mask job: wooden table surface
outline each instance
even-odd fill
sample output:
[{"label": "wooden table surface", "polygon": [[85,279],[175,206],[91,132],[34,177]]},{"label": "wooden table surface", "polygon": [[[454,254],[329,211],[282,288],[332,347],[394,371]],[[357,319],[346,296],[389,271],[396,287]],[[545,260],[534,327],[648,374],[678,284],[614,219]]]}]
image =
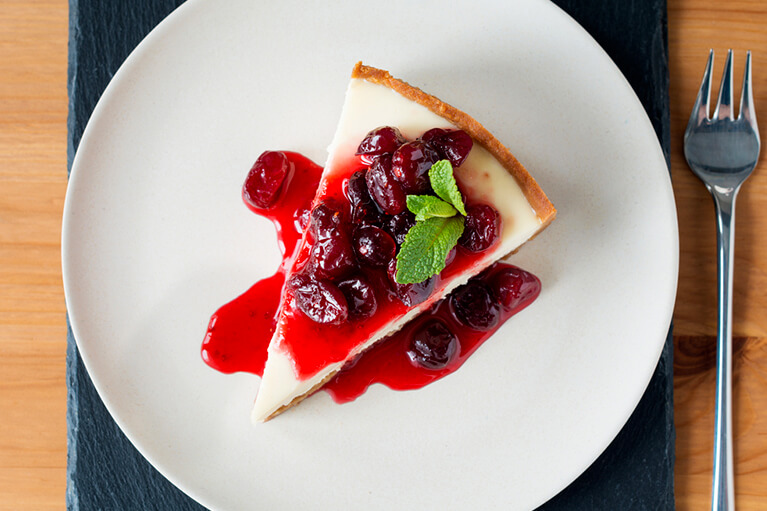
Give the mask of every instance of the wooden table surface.
[{"label": "wooden table surface", "polygon": [[[0,510],[64,509],[66,456],[65,311],[60,264],[60,222],[66,186],[67,46],[67,2],[63,0],[0,0]],[[709,505],[715,373],[716,300],[714,211],[711,198],[686,167],[682,150],[682,135],[699,84],[709,47],[715,49],[719,58],[714,66],[717,86],[727,48],[736,50],[735,69],[739,84],[746,48],[754,52],[753,78],[757,116],[767,120],[767,3],[763,0],[669,0],[669,49],[671,80],[672,174],[679,219],[681,261],[675,319],[675,412],[677,432],[676,495],[679,510],[705,509]],[[767,223],[767,151],[763,151],[760,166],[741,192],[737,206],[734,309],[734,419],[737,505],[740,510],[767,510]]]}]

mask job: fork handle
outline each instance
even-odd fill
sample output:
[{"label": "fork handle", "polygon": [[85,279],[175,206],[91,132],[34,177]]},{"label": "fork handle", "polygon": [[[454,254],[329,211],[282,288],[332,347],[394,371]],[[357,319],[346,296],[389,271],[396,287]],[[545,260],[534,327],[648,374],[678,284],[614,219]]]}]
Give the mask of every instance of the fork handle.
[{"label": "fork handle", "polygon": [[714,458],[711,511],[734,511],[734,482],[732,436],[732,294],[735,205],[738,188],[723,188],[711,187],[711,192],[716,206],[718,255],[717,259],[718,279],[718,317],[716,394],[715,417]]}]

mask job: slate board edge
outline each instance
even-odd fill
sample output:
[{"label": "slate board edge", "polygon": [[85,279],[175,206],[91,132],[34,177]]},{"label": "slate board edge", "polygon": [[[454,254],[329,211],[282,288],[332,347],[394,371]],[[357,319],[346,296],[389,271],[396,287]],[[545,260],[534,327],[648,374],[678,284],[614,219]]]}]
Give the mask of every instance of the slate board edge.
[{"label": "slate board edge", "polygon": [[[85,490],[83,483],[87,478],[85,472],[97,470],[101,467],[85,467],[78,463],[78,454],[89,438],[79,438],[81,420],[86,422],[93,417],[80,417],[81,392],[95,392],[79,355],[71,330],[68,329],[67,366],[68,405],[67,410],[68,439],[67,480],[66,504],[68,509],[78,511],[82,509],[116,509],[130,501],[134,505],[143,501],[141,509],[203,509],[164,478],[139,454],[113,422],[104,426],[112,430],[110,438],[121,445],[119,449],[135,451],[128,456],[134,459],[129,465],[145,473],[137,480],[143,480],[148,485],[137,488],[153,495],[123,495],[127,500],[120,500],[119,489],[109,488],[95,492],[107,500],[97,503],[93,502],[93,493],[81,498],[80,490]],[[69,108],[67,150],[69,172],[76,147],[90,112],[82,112],[82,95],[78,95],[78,86],[84,86],[79,70],[77,39],[82,36],[80,4],[87,4],[89,0],[70,0],[70,34],[68,80]],[[669,147],[667,41],[666,6],[664,0],[662,4],[662,23],[665,78],[666,98],[660,125],[653,119],[668,162]],[[670,394],[669,399],[665,404],[666,414],[671,417],[670,424],[670,476],[668,481],[671,499],[670,507],[659,505],[653,509],[673,509],[673,461],[674,455],[673,402]],[[657,372],[662,370],[667,381],[673,381],[673,373],[671,335],[670,331]],[[144,0],[155,6],[161,4],[166,14],[182,1]],[[556,0],[567,12],[576,3],[581,7],[589,2],[569,2],[565,0]],[[557,496],[541,508],[546,511],[556,509]],[[164,15],[153,20],[151,26],[144,25],[147,33]],[[107,411],[103,409],[107,419],[112,420]],[[122,5],[123,9],[130,10],[130,6]],[[591,505],[599,505],[592,500]],[[96,104],[93,100],[90,109]],[[92,493],[94,488],[88,488]]]}]

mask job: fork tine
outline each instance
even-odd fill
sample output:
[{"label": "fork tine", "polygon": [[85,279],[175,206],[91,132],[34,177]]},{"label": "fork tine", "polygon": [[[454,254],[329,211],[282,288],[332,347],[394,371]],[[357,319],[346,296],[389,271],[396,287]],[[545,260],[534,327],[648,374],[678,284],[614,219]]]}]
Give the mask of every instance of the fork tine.
[{"label": "fork tine", "polygon": [[688,124],[687,131],[699,125],[703,120],[708,119],[711,82],[711,78],[714,55],[713,49],[711,48],[701,84]]},{"label": "fork tine", "polygon": [[756,115],[753,109],[753,94],[751,82],[751,53],[749,49],[747,55],[743,78],[742,89],[739,111],[739,119],[744,118],[751,124],[752,128],[757,129],[756,119]]},{"label": "fork tine", "polygon": [[724,71],[722,77],[717,105],[713,115],[712,120],[725,119],[734,119],[734,115],[732,106],[733,102],[733,92],[732,83],[733,79],[732,58],[732,50],[729,49]]}]

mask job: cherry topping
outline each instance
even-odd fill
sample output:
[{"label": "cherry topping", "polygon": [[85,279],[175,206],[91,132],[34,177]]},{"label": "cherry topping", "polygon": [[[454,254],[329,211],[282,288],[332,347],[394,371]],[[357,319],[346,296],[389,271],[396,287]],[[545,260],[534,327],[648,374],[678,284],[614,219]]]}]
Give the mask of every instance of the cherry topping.
[{"label": "cherry topping", "polygon": [[433,141],[439,138],[449,132],[450,130],[442,128],[433,128],[423,133],[420,139],[426,142],[433,143]]},{"label": "cherry topping", "polygon": [[292,165],[284,153],[277,151],[266,151],[260,155],[250,170],[243,186],[243,197],[247,204],[257,209],[267,209],[274,205],[278,197],[284,182],[292,169]]},{"label": "cherry topping", "polygon": [[402,144],[392,155],[392,172],[396,180],[400,183],[407,194],[421,194],[428,193],[431,188],[428,172],[432,165],[440,159],[439,153],[427,142],[419,140]]},{"label": "cherry topping", "polygon": [[348,225],[344,220],[344,216],[339,205],[326,201],[317,205],[311,212],[311,224],[314,235],[314,244],[311,251],[311,265],[320,275],[330,278],[341,278],[356,269],[356,262],[350,238]]},{"label": "cherry topping", "polygon": [[457,355],[459,342],[456,336],[445,323],[437,319],[432,319],[423,323],[413,334],[407,354],[412,362],[425,368],[435,370],[443,369]]},{"label": "cherry topping", "polygon": [[288,282],[289,288],[293,291],[296,304],[300,310],[315,322],[323,324],[339,324],[347,320],[349,312],[346,298],[339,288],[331,282],[326,280],[317,280],[305,274],[299,273],[292,276]]},{"label": "cherry topping", "polygon": [[467,214],[465,221],[464,231],[458,242],[462,246],[473,252],[479,252],[488,248],[493,245],[499,236],[500,232],[500,224],[501,220],[498,211],[491,206],[483,204],[469,206],[466,208]]},{"label": "cherry topping", "polygon": [[356,269],[356,262],[351,242],[348,235],[342,231],[338,231],[335,236],[315,240],[312,250],[312,258],[311,260],[315,270],[321,275],[333,279],[344,277]]},{"label": "cherry topping", "polygon": [[366,173],[366,169],[362,169],[357,171],[346,181],[345,192],[350,203],[354,206],[361,204],[368,204],[373,202],[368,191],[365,175]]},{"label": "cherry topping", "polygon": [[384,220],[382,214],[372,199],[369,192],[366,177],[367,169],[363,169],[354,173],[346,182],[344,191],[348,199],[352,206],[352,221],[356,224],[361,225],[382,225]]},{"label": "cherry topping", "polygon": [[369,282],[364,276],[359,275],[352,278],[339,282],[338,287],[344,295],[347,301],[349,308],[349,317],[352,319],[363,319],[372,316],[377,311],[377,303],[372,285]]},{"label": "cherry topping", "polygon": [[354,218],[355,225],[366,226],[371,226],[380,227],[384,225],[387,215],[380,212],[376,206],[371,204],[372,205],[360,206],[353,210]]},{"label": "cherry topping", "polygon": [[387,232],[380,228],[373,226],[364,226],[355,230],[354,239],[354,246],[359,260],[368,265],[374,267],[385,267],[394,258],[396,251],[396,245],[394,240]]},{"label": "cherry topping", "polygon": [[316,239],[324,239],[332,237],[342,230],[343,216],[340,208],[335,204],[327,202],[322,202],[313,209],[311,213],[311,221],[314,235]]},{"label": "cherry topping", "polygon": [[496,297],[505,311],[511,311],[539,294],[541,287],[540,281],[537,277],[530,273],[515,267],[510,266],[499,271],[492,276],[491,283]]},{"label": "cherry topping", "polygon": [[372,226],[378,227],[384,225],[387,215],[379,211],[378,207],[372,203],[366,204],[360,204],[354,207],[352,211],[352,215],[353,223],[357,225]]},{"label": "cherry topping", "polygon": [[390,284],[397,298],[405,305],[409,307],[422,303],[432,294],[435,282],[433,276],[422,282],[411,284],[401,284],[396,281],[396,259],[392,259],[387,269],[387,274],[389,278]]},{"label": "cherry topping", "polygon": [[498,324],[500,317],[500,309],[490,287],[478,280],[472,280],[458,288],[450,295],[449,302],[451,312],[459,322],[475,330],[484,331],[490,330]]},{"label": "cherry topping", "polygon": [[406,206],[406,195],[403,189],[395,179],[392,173],[391,155],[385,154],[375,159],[366,174],[366,181],[370,195],[383,212],[391,215],[395,215],[405,210]]},{"label": "cherry topping", "polygon": [[393,153],[405,140],[397,128],[387,126],[383,126],[370,131],[361,142],[355,154],[367,157],[367,161],[372,161],[373,157],[379,156],[386,153]]},{"label": "cherry topping", "polygon": [[405,211],[393,216],[389,219],[387,227],[389,231],[392,235],[398,246],[402,245],[409,230],[412,227],[416,224],[415,216],[409,211]]},{"label": "cherry topping", "polygon": [[461,130],[448,130],[435,128],[428,131],[422,135],[421,139],[428,142],[439,151],[442,156],[450,161],[454,167],[460,166],[468,156],[473,146],[473,140],[468,134]]}]

